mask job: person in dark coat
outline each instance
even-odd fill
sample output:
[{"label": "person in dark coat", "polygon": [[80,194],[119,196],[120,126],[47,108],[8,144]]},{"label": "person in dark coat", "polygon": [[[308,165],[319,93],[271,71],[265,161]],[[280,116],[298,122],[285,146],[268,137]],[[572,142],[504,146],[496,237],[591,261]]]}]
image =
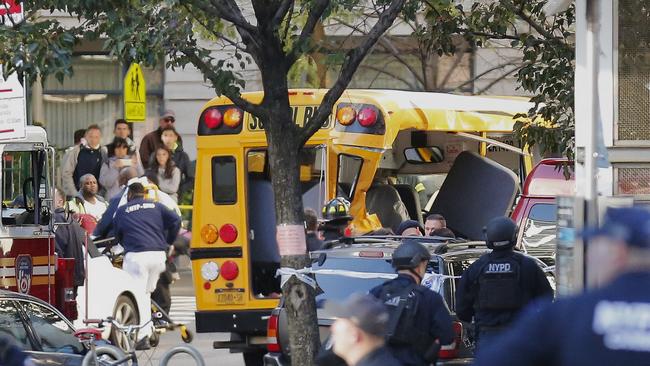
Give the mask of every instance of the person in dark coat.
[{"label": "person in dark coat", "polygon": [[304,212],[305,219],[306,235],[307,251],[309,252],[321,249],[323,242],[318,235],[318,219],[315,211],[311,208],[307,208]]},{"label": "person in dark coat", "polygon": [[[194,175],[188,154],[184,151],[183,147],[179,142],[180,136],[173,126],[169,126],[161,129],[161,138],[164,145],[171,153],[172,160],[178,169],[180,170],[181,176],[180,184],[178,190],[178,195],[180,199],[183,193],[193,188],[194,180]],[[150,161],[148,166],[152,166],[153,161]]]},{"label": "person in dark coat", "polygon": [[[388,281],[370,290],[370,294],[384,302],[389,311],[398,321],[390,321],[395,323],[389,331],[391,335],[388,340],[389,347],[397,359],[405,365],[414,366],[423,366],[435,363],[441,345],[447,345],[452,343],[454,339],[454,334],[451,315],[441,295],[421,285],[422,280],[431,256],[428,249],[414,239],[406,239],[393,253],[391,262],[398,274],[397,278]],[[400,304],[405,304],[402,308],[402,314],[398,315]]]},{"label": "person in dark coat", "polygon": [[463,274],[457,289],[456,298],[456,314],[462,320],[468,322],[474,321],[478,342],[479,349],[489,343],[507,328],[523,308],[534,300],[545,297],[552,299],[553,291],[544,273],[534,260],[520,253],[514,252],[513,248],[516,243],[517,227],[513,221],[506,217],[498,217],[489,221],[485,229],[486,243],[492,252],[485,254],[469,266]]},{"label": "person in dark coat", "polygon": [[[78,286],[84,285],[85,275],[85,262],[84,249],[86,242],[86,231],[81,227],[77,221],[72,219],[72,215],[66,213],[64,207],[65,202],[62,191],[57,189],[55,193],[55,205],[54,219],[55,225],[54,229],[55,233],[55,250],[58,255],[63,258],[75,258],[74,275],[75,294]],[[90,257],[96,257],[100,255],[92,240],[88,238],[88,249]]]},{"label": "person in dark coat", "polygon": [[[164,146],[161,137],[163,129],[174,125],[175,121],[175,112],[172,110],[165,110],[159,119],[159,127],[153,131],[144,136],[140,144],[139,152],[142,164],[145,170],[149,168],[149,163],[152,155],[156,150],[158,148]],[[178,143],[182,146],[182,140],[179,135]]]},{"label": "person in dark coat", "polygon": [[403,365],[391,353],[385,344],[385,340],[389,318],[389,314],[381,302],[369,295],[353,294],[344,304],[326,303],[326,311],[337,318],[331,327],[332,350],[350,366],[398,366]]},{"label": "person in dark coat", "polygon": [[587,281],[595,286],[582,294],[561,299],[554,303],[547,301],[538,303],[528,308],[509,330],[489,346],[479,350],[474,365],[479,366],[503,365],[508,366],[546,365],[551,366],[632,365],[650,365],[650,262],[650,212],[641,208],[611,208],[606,211],[602,227],[586,230],[587,248]]}]

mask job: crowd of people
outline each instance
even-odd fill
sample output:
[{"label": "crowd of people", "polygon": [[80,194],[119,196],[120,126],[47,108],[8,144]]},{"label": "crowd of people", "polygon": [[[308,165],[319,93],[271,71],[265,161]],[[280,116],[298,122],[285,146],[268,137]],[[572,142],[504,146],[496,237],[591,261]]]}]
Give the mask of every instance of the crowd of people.
[{"label": "crowd of people", "polygon": [[175,113],[169,109],[160,116],[158,128],[145,136],[139,148],[131,138],[132,130],[128,122],[122,119],[115,120],[112,141],[106,145],[101,145],[102,130],[96,125],[75,132],[75,146],[66,150],[62,160],[62,188],[57,190],[55,214],[57,218],[55,230],[56,250],[61,256],[76,258],[75,275],[75,286],[83,285],[84,272],[83,259],[86,245],[91,256],[99,255],[92,239],[114,238],[124,256],[122,268],[146,284],[146,290],[163,310],[169,311],[171,300],[168,289],[170,283],[164,273],[173,270],[168,257],[180,231],[181,218],[178,203],[179,197],[193,185],[189,156],[182,149],[182,140],[174,127]]},{"label": "crowd of people", "polygon": [[193,182],[189,156],[183,149],[181,137],[174,127],[175,113],[168,109],[160,116],[158,128],[144,136],[139,148],[132,139],[132,130],[130,125],[125,119],[117,119],[114,124],[112,141],[106,145],[101,145],[102,135],[101,128],[95,124],[89,126],[84,130],[75,131],[75,145],[65,151],[62,161],[62,189],[69,202],[70,210],[81,215],[88,215],[96,221],[100,220],[108,206],[108,201],[121,192],[119,177],[121,172],[127,169],[135,169],[137,176],[145,175],[154,179],[158,188],[177,202],[183,193],[191,189]]}]

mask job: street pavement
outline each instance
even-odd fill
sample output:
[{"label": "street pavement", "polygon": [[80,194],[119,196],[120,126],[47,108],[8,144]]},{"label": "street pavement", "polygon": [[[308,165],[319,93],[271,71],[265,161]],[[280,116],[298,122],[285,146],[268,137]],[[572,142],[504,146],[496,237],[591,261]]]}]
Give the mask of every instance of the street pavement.
[{"label": "street pavement", "polygon": [[[190,267],[187,258],[180,258],[179,273],[182,278],[171,286],[172,296],[172,306],[170,316],[177,321],[186,323],[188,327],[194,334],[194,340],[190,345],[196,348],[204,358],[206,365],[233,366],[243,365],[243,359],[241,354],[232,354],[227,350],[216,350],[211,347],[214,340],[229,340],[229,333],[207,333],[199,334],[195,333],[194,314],[196,305]],[[159,346],[148,351],[139,352],[138,360],[140,365],[156,365],[165,352],[175,346],[183,344],[179,331],[169,331],[161,335]],[[188,366],[193,365],[191,357],[180,355],[173,358],[169,365],[179,365]]]}]

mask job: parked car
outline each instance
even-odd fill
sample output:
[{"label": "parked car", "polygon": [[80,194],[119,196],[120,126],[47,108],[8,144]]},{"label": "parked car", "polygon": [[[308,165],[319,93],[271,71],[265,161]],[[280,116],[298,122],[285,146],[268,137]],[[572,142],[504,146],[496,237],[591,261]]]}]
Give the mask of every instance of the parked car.
[{"label": "parked car", "polygon": [[73,324],[52,306],[41,300],[31,296],[9,291],[0,290],[0,334],[14,339],[18,345],[34,359],[36,365],[45,365],[52,366],[63,365],[68,366],[81,365],[83,356],[87,351],[74,335]]},{"label": "parked car", "polygon": [[[374,237],[359,237],[340,242],[330,243],[330,248],[311,252],[312,264],[318,285],[323,292],[316,297],[316,301],[321,341],[325,341],[329,335],[329,328],[335,319],[324,310],[324,303],[329,300],[340,301],[357,292],[365,292],[393,277],[395,273],[390,262],[393,252],[401,242],[401,237],[387,237],[381,238]],[[483,242],[467,242],[445,243],[425,238],[418,238],[429,248],[432,255],[427,272],[450,277],[431,276],[427,286],[442,295],[453,315],[456,340],[452,346],[446,346],[440,351],[438,365],[463,365],[471,363],[473,354],[473,327],[469,324],[463,323],[456,318],[454,313],[456,287],[460,276],[470,264],[489,251]],[[264,366],[281,366],[290,364],[290,354],[286,315],[282,300],[278,307],[274,309],[268,323],[268,352],[264,358]],[[546,266],[542,261],[535,259],[542,268]],[[360,273],[364,275],[355,276]]]}]

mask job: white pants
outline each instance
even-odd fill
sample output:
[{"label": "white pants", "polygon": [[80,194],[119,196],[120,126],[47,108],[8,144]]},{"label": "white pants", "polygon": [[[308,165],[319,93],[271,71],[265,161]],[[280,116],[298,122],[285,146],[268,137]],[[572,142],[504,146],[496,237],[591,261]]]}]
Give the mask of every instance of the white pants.
[{"label": "white pants", "polygon": [[161,273],[165,271],[166,253],[163,251],[146,251],[144,252],[129,252],[125,254],[123,265],[123,269],[137,279],[145,281],[147,294],[151,294],[155,290],[157,282]]}]

